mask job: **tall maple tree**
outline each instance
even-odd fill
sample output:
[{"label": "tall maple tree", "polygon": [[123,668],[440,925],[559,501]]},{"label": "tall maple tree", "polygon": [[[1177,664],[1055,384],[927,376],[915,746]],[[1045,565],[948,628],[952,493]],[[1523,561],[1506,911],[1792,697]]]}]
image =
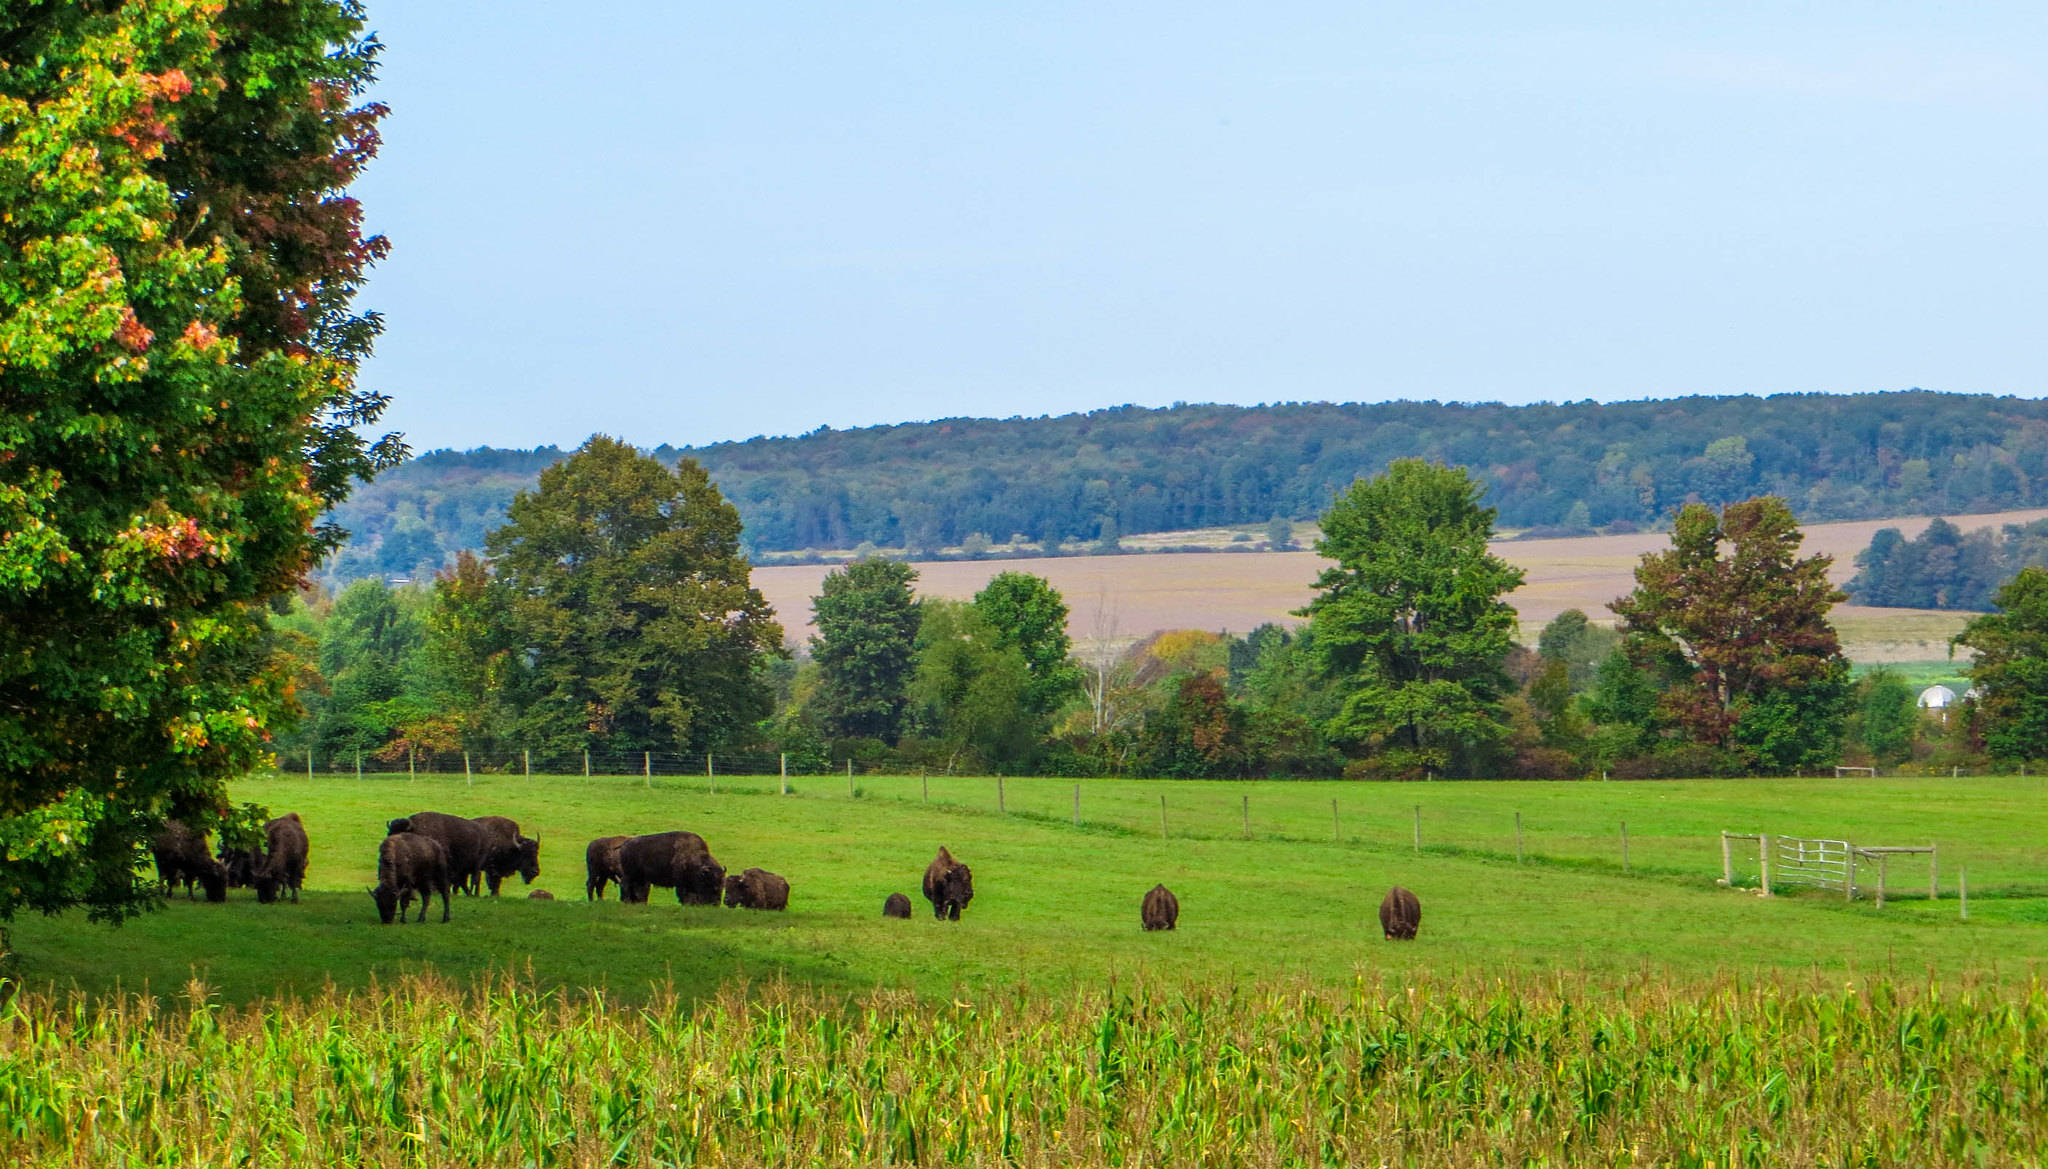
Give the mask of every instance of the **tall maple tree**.
[{"label": "tall maple tree", "polygon": [[361,35],[362,11],[347,0],[135,0],[91,4],[25,0],[0,7],[0,770],[0,916],[78,905],[115,920],[150,904],[150,888],[136,878],[144,840],[170,814],[210,827],[226,815],[225,781],[262,761],[271,728],[292,717],[291,672],[268,641],[263,602],[290,592],[337,533],[315,531],[318,518],[356,479],[403,454],[400,442],[356,437],[384,406],[354,379],[378,326],[349,301],[384,243],[360,232],[360,209],[342,190],[374,152],[378,106],[354,103],[370,81],[377,45]]},{"label": "tall maple tree", "polygon": [[1829,555],[1797,556],[1803,536],[1784,500],[1767,495],[1731,504],[1718,514],[1704,505],[1687,505],[1675,519],[1670,550],[1646,554],[1635,568],[1636,589],[1610,606],[1620,619],[1628,659],[1662,681],[1656,709],[1669,726],[1694,743],[1739,753],[1753,769],[1783,771],[1832,763],[1838,751],[1850,696],[1849,666],[1827,612],[1846,596],[1828,581]]}]

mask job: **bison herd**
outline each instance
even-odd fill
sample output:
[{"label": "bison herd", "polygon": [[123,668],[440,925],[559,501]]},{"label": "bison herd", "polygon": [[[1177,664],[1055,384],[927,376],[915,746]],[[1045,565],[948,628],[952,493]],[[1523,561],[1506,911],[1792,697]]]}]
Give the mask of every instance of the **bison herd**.
[{"label": "bison herd", "polygon": [[[440,896],[443,922],[450,921],[451,893],[499,895],[504,878],[517,874],[527,884],[539,876],[539,838],[524,836],[515,820],[500,816],[469,818],[425,810],[390,821],[378,852],[376,886],[369,890],[382,923],[407,922],[412,900],[421,902],[417,921],[425,923],[433,897]],[[788,907],[791,886],[784,877],[753,866],[730,876],[697,833],[678,830],[644,835],[599,837],[586,846],[586,900],[602,900],[607,886],[616,885],[621,903],[644,904],[655,886],[673,890],[679,903],[779,911]],[[173,818],[152,841],[151,848],[164,897],[182,886],[191,899],[195,884],[210,902],[225,901],[229,887],[254,887],[260,902],[273,903],[287,890],[296,904],[306,871],[310,843],[299,814],[290,813],[266,822],[261,846],[209,853],[204,835]],[[971,869],[942,846],[923,874],[922,891],[938,920],[957,922],[974,895]],[[1414,940],[1422,917],[1416,894],[1397,884],[1387,893],[1378,910],[1385,939]],[[1176,895],[1159,883],[1141,897],[1140,920],[1143,931],[1176,930],[1180,907]],[[909,897],[899,892],[886,896],[884,917],[906,919],[913,915]],[[545,890],[528,894],[535,899],[553,900]]]}]

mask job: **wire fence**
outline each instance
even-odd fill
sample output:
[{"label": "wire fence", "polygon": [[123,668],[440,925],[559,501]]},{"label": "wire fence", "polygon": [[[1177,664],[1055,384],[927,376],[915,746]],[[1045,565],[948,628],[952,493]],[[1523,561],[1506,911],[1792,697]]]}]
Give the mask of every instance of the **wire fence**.
[{"label": "wire fence", "polygon": [[517,750],[492,752],[457,751],[393,753],[354,752],[278,754],[275,766],[280,773],[330,776],[407,775],[580,775],[596,777],[757,776],[798,776],[843,773],[850,765],[856,774],[868,773],[853,760],[834,761],[774,752],[541,752]]}]

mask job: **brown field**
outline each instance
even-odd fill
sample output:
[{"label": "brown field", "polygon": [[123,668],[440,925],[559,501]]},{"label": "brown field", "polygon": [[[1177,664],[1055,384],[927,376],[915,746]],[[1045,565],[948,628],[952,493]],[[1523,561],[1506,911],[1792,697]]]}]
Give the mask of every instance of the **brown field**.
[{"label": "brown field", "polygon": [[[1077,642],[1129,641],[1163,629],[1191,628],[1243,633],[1267,621],[1298,623],[1290,612],[1307,604],[1324,561],[1312,552],[1258,553],[1217,552],[918,563],[921,595],[967,599],[998,572],[1015,569],[1043,576],[1064,594],[1072,612],[1069,629]],[[1563,609],[1578,607],[1598,619],[1609,618],[1605,605],[1632,588],[1632,569],[1642,554],[1669,546],[1665,532],[1495,543],[1495,553],[1526,570],[1526,583],[1510,597],[1520,615],[1526,640]],[[1967,614],[1843,605],[1834,614],[1851,657],[1860,662],[1928,661],[1947,656],[1947,639],[1962,626]],[[810,603],[830,566],[778,566],[757,568],[752,577],[778,611],[792,642],[809,636]],[[1853,560],[1879,528],[1897,527],[1910,537],[1926,526],[1928,516],[1810,525],[1804,548],[1834,556],[1833,580],[1845,583],[1854,572]],[[1950,518],[1964,530],[2048,518],[2048,508]],[[1154,534],[1148,541],[1171,544],[1173,534]]]}]

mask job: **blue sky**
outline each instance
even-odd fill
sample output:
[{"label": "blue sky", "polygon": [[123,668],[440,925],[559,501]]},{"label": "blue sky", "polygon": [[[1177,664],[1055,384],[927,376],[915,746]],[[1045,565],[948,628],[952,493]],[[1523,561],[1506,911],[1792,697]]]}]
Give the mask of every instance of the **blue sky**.
[{"label": "blue sky", "polygon": [[357,191],[395,248],[361,298],[390,321],[365,381],[397,399],[387,419],[418,448],[575,443],[600,430],[649,446],[961,415],[1039,415],[1131,402],[1434,399],[1524,401],[1909,388],[2038,395],[2048,391],[2041,338],[2048,315],[2048,8],[2037,4],[1119,4],[743,3],[366,0],[387,50],[377,96],[393,106],[382,154]]}]

